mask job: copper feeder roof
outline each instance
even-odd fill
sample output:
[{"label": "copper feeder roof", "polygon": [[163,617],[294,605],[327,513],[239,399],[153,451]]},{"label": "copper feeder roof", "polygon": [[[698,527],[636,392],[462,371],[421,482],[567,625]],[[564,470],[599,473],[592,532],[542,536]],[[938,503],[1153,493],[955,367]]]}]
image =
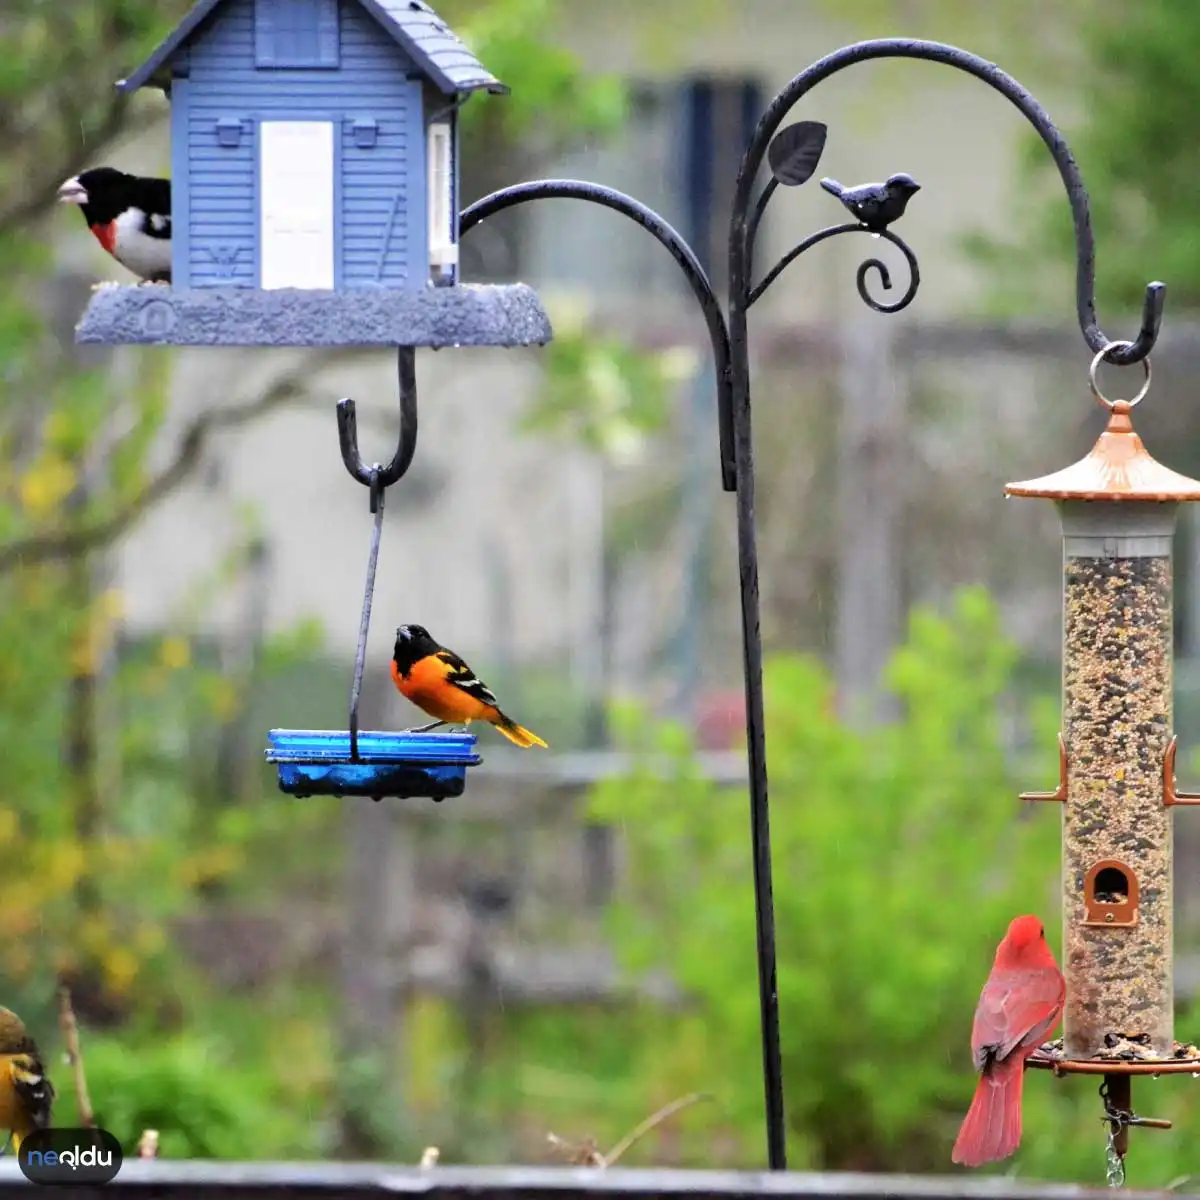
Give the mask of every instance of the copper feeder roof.
[{"label": "copper feeder roof", "polygon": [[1200,500],[1200,483],[1165,467],[1152,457],[1133,428],[1131,417],[1131,403],[1127,400],[1111,401],[1111,414],[1108,426],[1088,455],[1071,466],[1048,476],[1005,485],[1005,495],[1010,496],[1085,501],[1144,501],[1165,503]]}]

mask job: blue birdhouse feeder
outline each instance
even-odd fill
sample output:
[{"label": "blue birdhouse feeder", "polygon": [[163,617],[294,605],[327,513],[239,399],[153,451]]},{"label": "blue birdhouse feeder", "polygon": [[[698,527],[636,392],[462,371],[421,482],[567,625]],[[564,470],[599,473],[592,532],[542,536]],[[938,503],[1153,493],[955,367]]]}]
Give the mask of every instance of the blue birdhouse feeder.
[{"label": "blue birdhouse feeder", "polygon": [[161,88],[171,101],[171,284],[107,287],[96,292],[76,331],[79,342],[197,345],[364,346],[532,345],[550,341],[550,325],[536,294],[525,285],[465,286],[458,279],[458,112],[473,93],[508,91],[423,0],[200,0],[145,62],[116,86],[126,93],[148,86]]},{"label": "blue birdhouse feeder", "polygon": [[211,346],[391,346],[399,351],[401,429],[398,449],[387,466],[365,464],[358,451],[354,401],[344,398],[337,406],[340,449],[347,471],[369,490],[373,524],[347,731],[270,730],[266,755],[285,794],[448,798],[463,793],[467,768],[481,761],[470,733],[358,732],[358,714],[386,489],[406,474],[418,435],[414,347],[533,345],[550,341],[552,329],[535,291],[524,285],[472,285],[459,282],[458,114],[475,92],[508,92],[423,0],[198,0],[179,25],[118,89],[161,88],[171,103],[170,282],[98,288],[76,330],[78,342]]}]

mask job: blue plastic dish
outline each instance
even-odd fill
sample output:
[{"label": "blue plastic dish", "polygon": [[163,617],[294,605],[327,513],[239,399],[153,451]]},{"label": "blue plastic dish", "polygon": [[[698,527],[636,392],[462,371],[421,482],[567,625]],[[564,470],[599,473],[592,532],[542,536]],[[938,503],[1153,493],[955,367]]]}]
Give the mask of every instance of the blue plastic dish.
[{"label": "blue plastic dish", "polygon": [[404,798],[423,797],[437,801],[463,795],[467,768],[483,761],[474,751],[477,739],[472,733],[420,733],[361,731],[358,735],[358,761],[351,760],[349,731],[297,730],[269,730],[266,762],[277,765],[279,790],[301,798],[316,795]]}]

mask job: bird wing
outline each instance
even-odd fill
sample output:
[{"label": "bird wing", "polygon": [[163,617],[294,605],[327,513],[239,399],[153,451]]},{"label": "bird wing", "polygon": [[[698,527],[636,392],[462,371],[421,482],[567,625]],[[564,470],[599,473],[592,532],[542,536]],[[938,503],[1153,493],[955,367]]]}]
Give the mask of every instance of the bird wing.
[{"label": "bird wing", "polygon": [[35,1053],[13,1054],[8,1061],[8,1069],[13,1089],[19,1099],[28,1117],[30,1127],[35,1129],[48,1127],[56,1091],[46,1076],[40,1057]]},{"label": "bird wing", "polygon": [[146,205],[146,218],[147,232],[152,236],[170,238],[172,231],[171,185],[169,180],[157,178],[142,178],[139,182],[139,190],[143,193]]},{"label": "bird wing", "polygon": [[497,707],[497,700],[494,694],[483,682],[479,680],[466,662],[451,650],[441,649],[436,654],[436,658],[447,666],[445,677],[446,681],[485,705]]},{"label": "bird wing", "polygon": [[972,1047],[976,1068],[982,1070],[992,1061],[1006,1059],[1018,1046],[1038,1046],[1060,1018],[1065,996],[1065,983],[1061,974],[1056,968],[1009,971],[993,971],[981,993],[973,1024]]}]

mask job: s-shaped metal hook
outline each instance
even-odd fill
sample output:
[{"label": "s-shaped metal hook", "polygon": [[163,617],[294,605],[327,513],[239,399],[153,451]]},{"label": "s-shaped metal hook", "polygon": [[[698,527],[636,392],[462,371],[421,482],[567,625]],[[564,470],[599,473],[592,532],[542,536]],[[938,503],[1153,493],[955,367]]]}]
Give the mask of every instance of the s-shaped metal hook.
[{"label": "s-shaped metal hook", "polygon": [[370,510],[374,517],[349,710],[350,760],[358,762],[358,713],[381,533],[385,490],[402,478],[411,464],[416,448],[418,421],[414,347],[400,347],[398,351],[398,367],[400,402],[400,425],[398,447],[386,469],[377,463],[367,467],[359,453],[355,402],[347,397],[337,403],[337,417],[340,451],[344,465],[352,477],[369,489]]}]

